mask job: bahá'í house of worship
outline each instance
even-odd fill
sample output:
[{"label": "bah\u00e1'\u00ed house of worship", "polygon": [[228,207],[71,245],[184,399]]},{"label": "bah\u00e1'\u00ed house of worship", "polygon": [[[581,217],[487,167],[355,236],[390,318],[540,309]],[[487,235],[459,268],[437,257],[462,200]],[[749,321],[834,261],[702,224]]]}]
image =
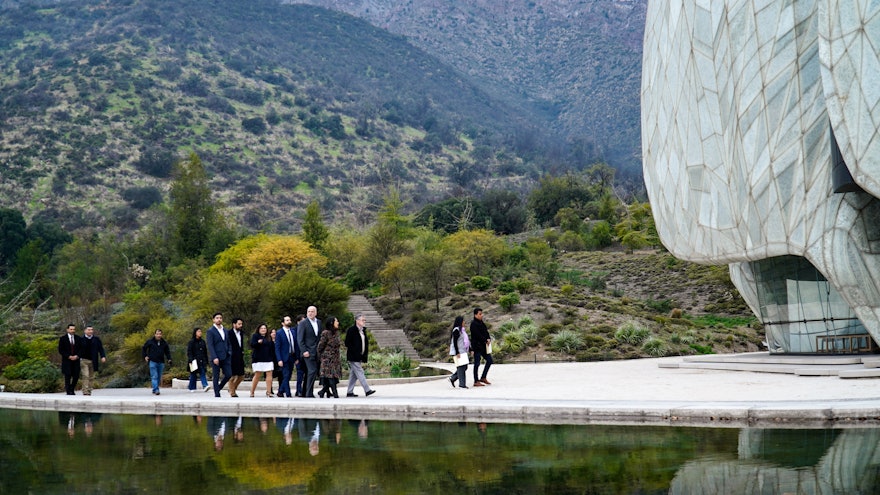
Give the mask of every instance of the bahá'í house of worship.
[{"label": "bah\u00e1'\u00ed house of worship", "polygon": [[874,352],[880,339],[880,118],[880,2],[873,0],[650,0],[646,25],[642,83],[642,139],[645,181],[661,241],[676,256],[690,261],[728,264],[735,285],[764,324],[769,352],[792,353]]}]

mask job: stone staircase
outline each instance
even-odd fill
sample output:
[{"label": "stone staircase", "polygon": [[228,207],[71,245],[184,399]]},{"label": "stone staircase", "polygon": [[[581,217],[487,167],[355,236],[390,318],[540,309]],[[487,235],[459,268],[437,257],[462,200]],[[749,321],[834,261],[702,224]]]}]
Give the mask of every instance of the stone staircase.
[{"label": "stone staircase", "polygon": [[660,368],[700,369],[792,374],[799,376],[836,376],[840,378],[880,378],[880,356],[873,354],[851,355],[777,355],[766,352],[755,352],[755,353],[690,356],[683,357],[681,362],[676,363],[672,362],[659,364]]},{"label": "stone staircase", "polygon": [[366,328],[374,337],[376,342],[380,348],[387,349],[398,348],[403,351],[404,355],[414,361],[421,361],[420,357],[405,334],[402,329],[396,329],[391,327],[373,307],[367,298],[361,295],[352,295],[349,300],[348,305],[348,310],[354,315],[361,313],[365,315],[367,321]]}]

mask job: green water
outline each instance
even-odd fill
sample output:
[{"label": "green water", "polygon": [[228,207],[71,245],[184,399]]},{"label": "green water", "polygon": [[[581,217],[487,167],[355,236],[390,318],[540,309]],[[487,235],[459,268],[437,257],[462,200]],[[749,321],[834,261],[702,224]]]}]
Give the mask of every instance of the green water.
[{"label": "green water", "polygon": [[873,429],[821,430],[772,430],[613,426],[554,426],[462,423],[437,423],[271,418],[219,418],[176,416],[97,415],[0,409],[0,493],[159,493],[163,494],[278,493],[415,493],[458,494],[481,493],[611,494],[696,493],[877,493],[879,489],[880,431]]}]

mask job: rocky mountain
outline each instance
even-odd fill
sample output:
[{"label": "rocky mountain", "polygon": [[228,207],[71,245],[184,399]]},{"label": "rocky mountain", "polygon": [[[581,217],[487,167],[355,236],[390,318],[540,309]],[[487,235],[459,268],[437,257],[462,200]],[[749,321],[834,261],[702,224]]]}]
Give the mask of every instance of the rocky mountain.
[{"label": "rocky mountain", "polygon": [[317,198],[326,212],[364,222],[391,185],[416,206],[462,191],[489,188],[522,189],[545,170],[566,164],[565,156],[548,151],[546,134],[519,102],[493,96],[459,70],[398,36],[347,14],[308,5],[283,5],[271,0],[192,2],[163,2],[159,0],[100,0],[14,1],[0,1],[0,190],[0,206],[17,208],[29,217],[42,216],[60,220],[69,229],[115,226],[125,230],[137,229],[149,215],[148,208],[166,198],[175,159],[194,150],[205,164],[218,199],[228,205],[240,224],[252,230],[296,231],[304,203]]},{"label": "rocky mountain", "polygon": [[469,75],[494,96],[510,101],[526,101],[538,121],[545,122],[564,137],[572,147],[587,156],[597,154],[616,167],[640,173],[640,141],[639,108],[642,46],[647,0],[476,0],[472,1],[452,0],[291,0],[296,3],[317,5],[355,15],[391,32],[405,36],[410,42]]}]

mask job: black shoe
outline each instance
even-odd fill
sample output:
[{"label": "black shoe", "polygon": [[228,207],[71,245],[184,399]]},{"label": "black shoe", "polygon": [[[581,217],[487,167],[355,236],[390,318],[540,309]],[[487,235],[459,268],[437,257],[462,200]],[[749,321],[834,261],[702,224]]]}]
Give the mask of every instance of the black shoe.
[{"label": "black shoe", "polygon": [[455,382],[456,378],[457,377],[453,376],[449,378],[449,381],[452,387],[454,388],[456,387]]},{"label": "black shoe", "polygon": [[373,390],[371,390],[365,393],[366,396],[369,396],[375,393],[377,391]]},{"label": "black shoe", "polygon": [[325,390],[321,389],[323,390],[318,391],[318,397],[323,398],[324,398],[325,394]]},{"label": "black shoe", "polygon": [[346,397],[358,397],[358,395],[354,393],[348,393],[347,392]]},{"label": "black shoe", "polygon": [[221,394],[217,393],[215,393],[215,398],[220,398],[221,396]]},{"label": "black shoe", "polygon": [[466,386],[461,386],[458,388],[464,389],[468,389],[468,387]]}]

